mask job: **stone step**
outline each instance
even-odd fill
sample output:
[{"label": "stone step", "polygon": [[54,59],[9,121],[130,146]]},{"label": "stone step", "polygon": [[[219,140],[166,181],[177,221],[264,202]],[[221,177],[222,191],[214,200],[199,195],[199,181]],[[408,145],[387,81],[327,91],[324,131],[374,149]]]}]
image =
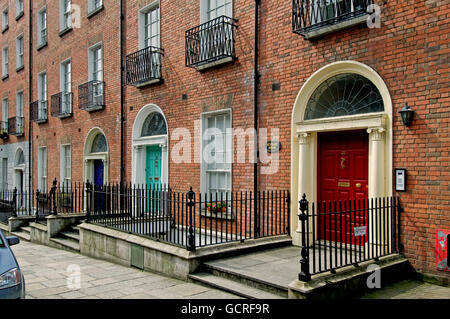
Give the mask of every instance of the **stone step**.
[{"label": "stone step", "polygon": [[14,236],[16,236],[23,240],[30,241],[31,239],[30,233],[25,231],[18,231],[10,233]]},{"label": "stone step", "polygon": [[80,227],[76,226],[72,225],[71,227],[70,225],[70,230],[79,234],[80,229],[78,228]]},{"label": "stone step", "polygon": [[218,289],[249,299],[284,299],[281,296],[262,290],[222,277],[213,275],[214,274],[203,272],[199,272],[201,273],[190,274],[189,277],[192,281],[199,283]]},{"label": "stone step", "polygon": [[31,227],[29,226],[23,226],[21,227],[20,227],[22,231],[26,232],[26,233],[30,234],[31,230]]},{"label": "stone step", "polygon": [[60,237],[56,237],[54,238],[50,238],[50,242],[51,241],[61,246],[66,249],[71,251],[80,252],[80,247],[78,242],[74,240]]},{"label": "stone step", "polygon": [[74,241],[79,242],[79,233],[74,232],[70,231],[63,231],[58,234],[60,238],[61,237],[74,240]]},{"label": "stone step", "polygon": [[288,288],[282,285],[267,281],[261,278],[254,277],[243,274],[228,268],[219,266],[213,263],[216,261],[213,261],[209,263],[207,262],[203,264],[203,269],[208,273],[215,276],[224,278],[244,285],[256,289],[267,292],[268,293],[277,295],[281,298],[288,298]]}]

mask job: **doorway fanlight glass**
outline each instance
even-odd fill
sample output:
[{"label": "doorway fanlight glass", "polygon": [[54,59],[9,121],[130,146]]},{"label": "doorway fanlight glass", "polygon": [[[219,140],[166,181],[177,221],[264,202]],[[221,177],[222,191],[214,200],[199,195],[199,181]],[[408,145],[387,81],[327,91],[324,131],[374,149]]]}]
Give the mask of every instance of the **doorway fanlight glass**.
[{"label": "doorway fanlight glass", "polygon": [[314,92],[308,102],[305,112],[305,120],[335,117],[380,112],[384,112],[384,105],[382,97],[379,91],[373,83],[366,78],[357,74],[348,73],[334,76],[324,81]]},{"label": "doorway fanlight glass", "polygon": [[92,146],[91,153],[94,153],[107,152],[107,144],[105,136],[102,134],[98,134],[94,139]]},{"label": "doorway fanlight glass", "polygon": [[144,137],[162,135],[166,135],[167,133],[167,129],[165,121],[162,115],[163,114],[161,114],[157,112],[152,112],[146,119],[142,127],[141,136]]}]

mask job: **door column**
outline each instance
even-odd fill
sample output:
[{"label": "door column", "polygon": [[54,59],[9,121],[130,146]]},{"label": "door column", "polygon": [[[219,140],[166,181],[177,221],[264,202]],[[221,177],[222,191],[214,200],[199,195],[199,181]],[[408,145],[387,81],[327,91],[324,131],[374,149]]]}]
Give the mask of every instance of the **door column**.
[{"label": "door column", "polygon": [[[297,201],[299,201],[304,193],[306,194],[306,198],[310,201],[312,200],[310,189],[312,182],[311,175],[312,169],[310,161],[310,133],[298,133],[297,136],[299,145],[298,170],[298,194]],[[296,232],[301,234],[301,225],[297,217],[297,227]],[[299,212],[296,213],[299,214]]]},{"label": "door column", "polygon": [[377,127],[373,128],[368,128],[367,131],[369,134],[369,148],[370,152],[369,171],[369,198],[377,197],[381,197],[385,196],[385,171],[384,167],[385,163],[385,157],[384,153],[385,149],[385,129],[382,127]]}]

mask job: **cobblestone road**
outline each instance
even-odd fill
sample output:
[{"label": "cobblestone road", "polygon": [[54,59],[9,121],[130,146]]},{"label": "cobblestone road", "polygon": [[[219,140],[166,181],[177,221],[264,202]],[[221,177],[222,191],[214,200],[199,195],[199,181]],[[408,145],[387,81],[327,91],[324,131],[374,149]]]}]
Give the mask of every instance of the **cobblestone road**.
[{"label": "cobblestone road", "polygon": [[[24,241],[20,241],[20,244],[12,247],[21,268],[25,277],[27,298],[33,299],[131,299],[230,299],[238,297],[221,291],[147,272],[136,269],[114,264],[109,262],[93,259],[82,255]],[[77,281],[72,276],[79,266],[81,277],[79,290],[76,286]]]}]

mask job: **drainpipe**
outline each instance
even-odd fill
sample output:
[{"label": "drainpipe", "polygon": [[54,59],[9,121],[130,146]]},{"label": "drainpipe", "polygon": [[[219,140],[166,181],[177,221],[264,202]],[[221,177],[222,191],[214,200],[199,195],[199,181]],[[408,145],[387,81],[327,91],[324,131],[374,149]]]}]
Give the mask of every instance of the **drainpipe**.
[{"label": "drainpipe", "polygon": [[29,165],[28,163],[29,171],[29,177],[28,175],[29,183],[29,215],[32,209],[33,203],[33,185],[32,172],[33,160],[32,137],[32,123],[31,119],[32,87],[33,79],[32,72],[33,68],[32,67],[32,35],[33,35],[32,31],[33,21],[32,17],[33,15],[32,4],[32,0],[29,0],[29,70],[28,68],[29,78],[28,82],[29,92],[28,94],[29,100],[28,106],[29,110],[28,135],[28,151]]},{"label": "drainpipe", "polygon": [[255,237],[259,237],[260,229],[258,211],[258,199],[257,195],[258,189],[258,167],[259,157],[258,134],[258,87],[260,76],[258,69],[258,56],[259,34],[259,8],[262,0],[255,0],[255,14],[254,21],[255,19],[254,27],[255,25],[254,36],[254,100],[254,119],[255,141],[256,156],[254,164],[254,203]]},{"label": "drainpipe", "polygon": [[120,139],[121,139],[120,150],[120,182],[122,186],[125,182],[125,172],[124,149],[124,123],[125,119],[124,114],[124,70],[125,72],[124,65],[124,54],[123,50],[124,46],[124,22],[125,18],[123,12],[123,0],[120,0],[120,60],[120,68],[121,72],[120,81],[120,102],[121,106],[120,119],[121,119],[120,123],[121,127],[120,130],[121,134]]}]

